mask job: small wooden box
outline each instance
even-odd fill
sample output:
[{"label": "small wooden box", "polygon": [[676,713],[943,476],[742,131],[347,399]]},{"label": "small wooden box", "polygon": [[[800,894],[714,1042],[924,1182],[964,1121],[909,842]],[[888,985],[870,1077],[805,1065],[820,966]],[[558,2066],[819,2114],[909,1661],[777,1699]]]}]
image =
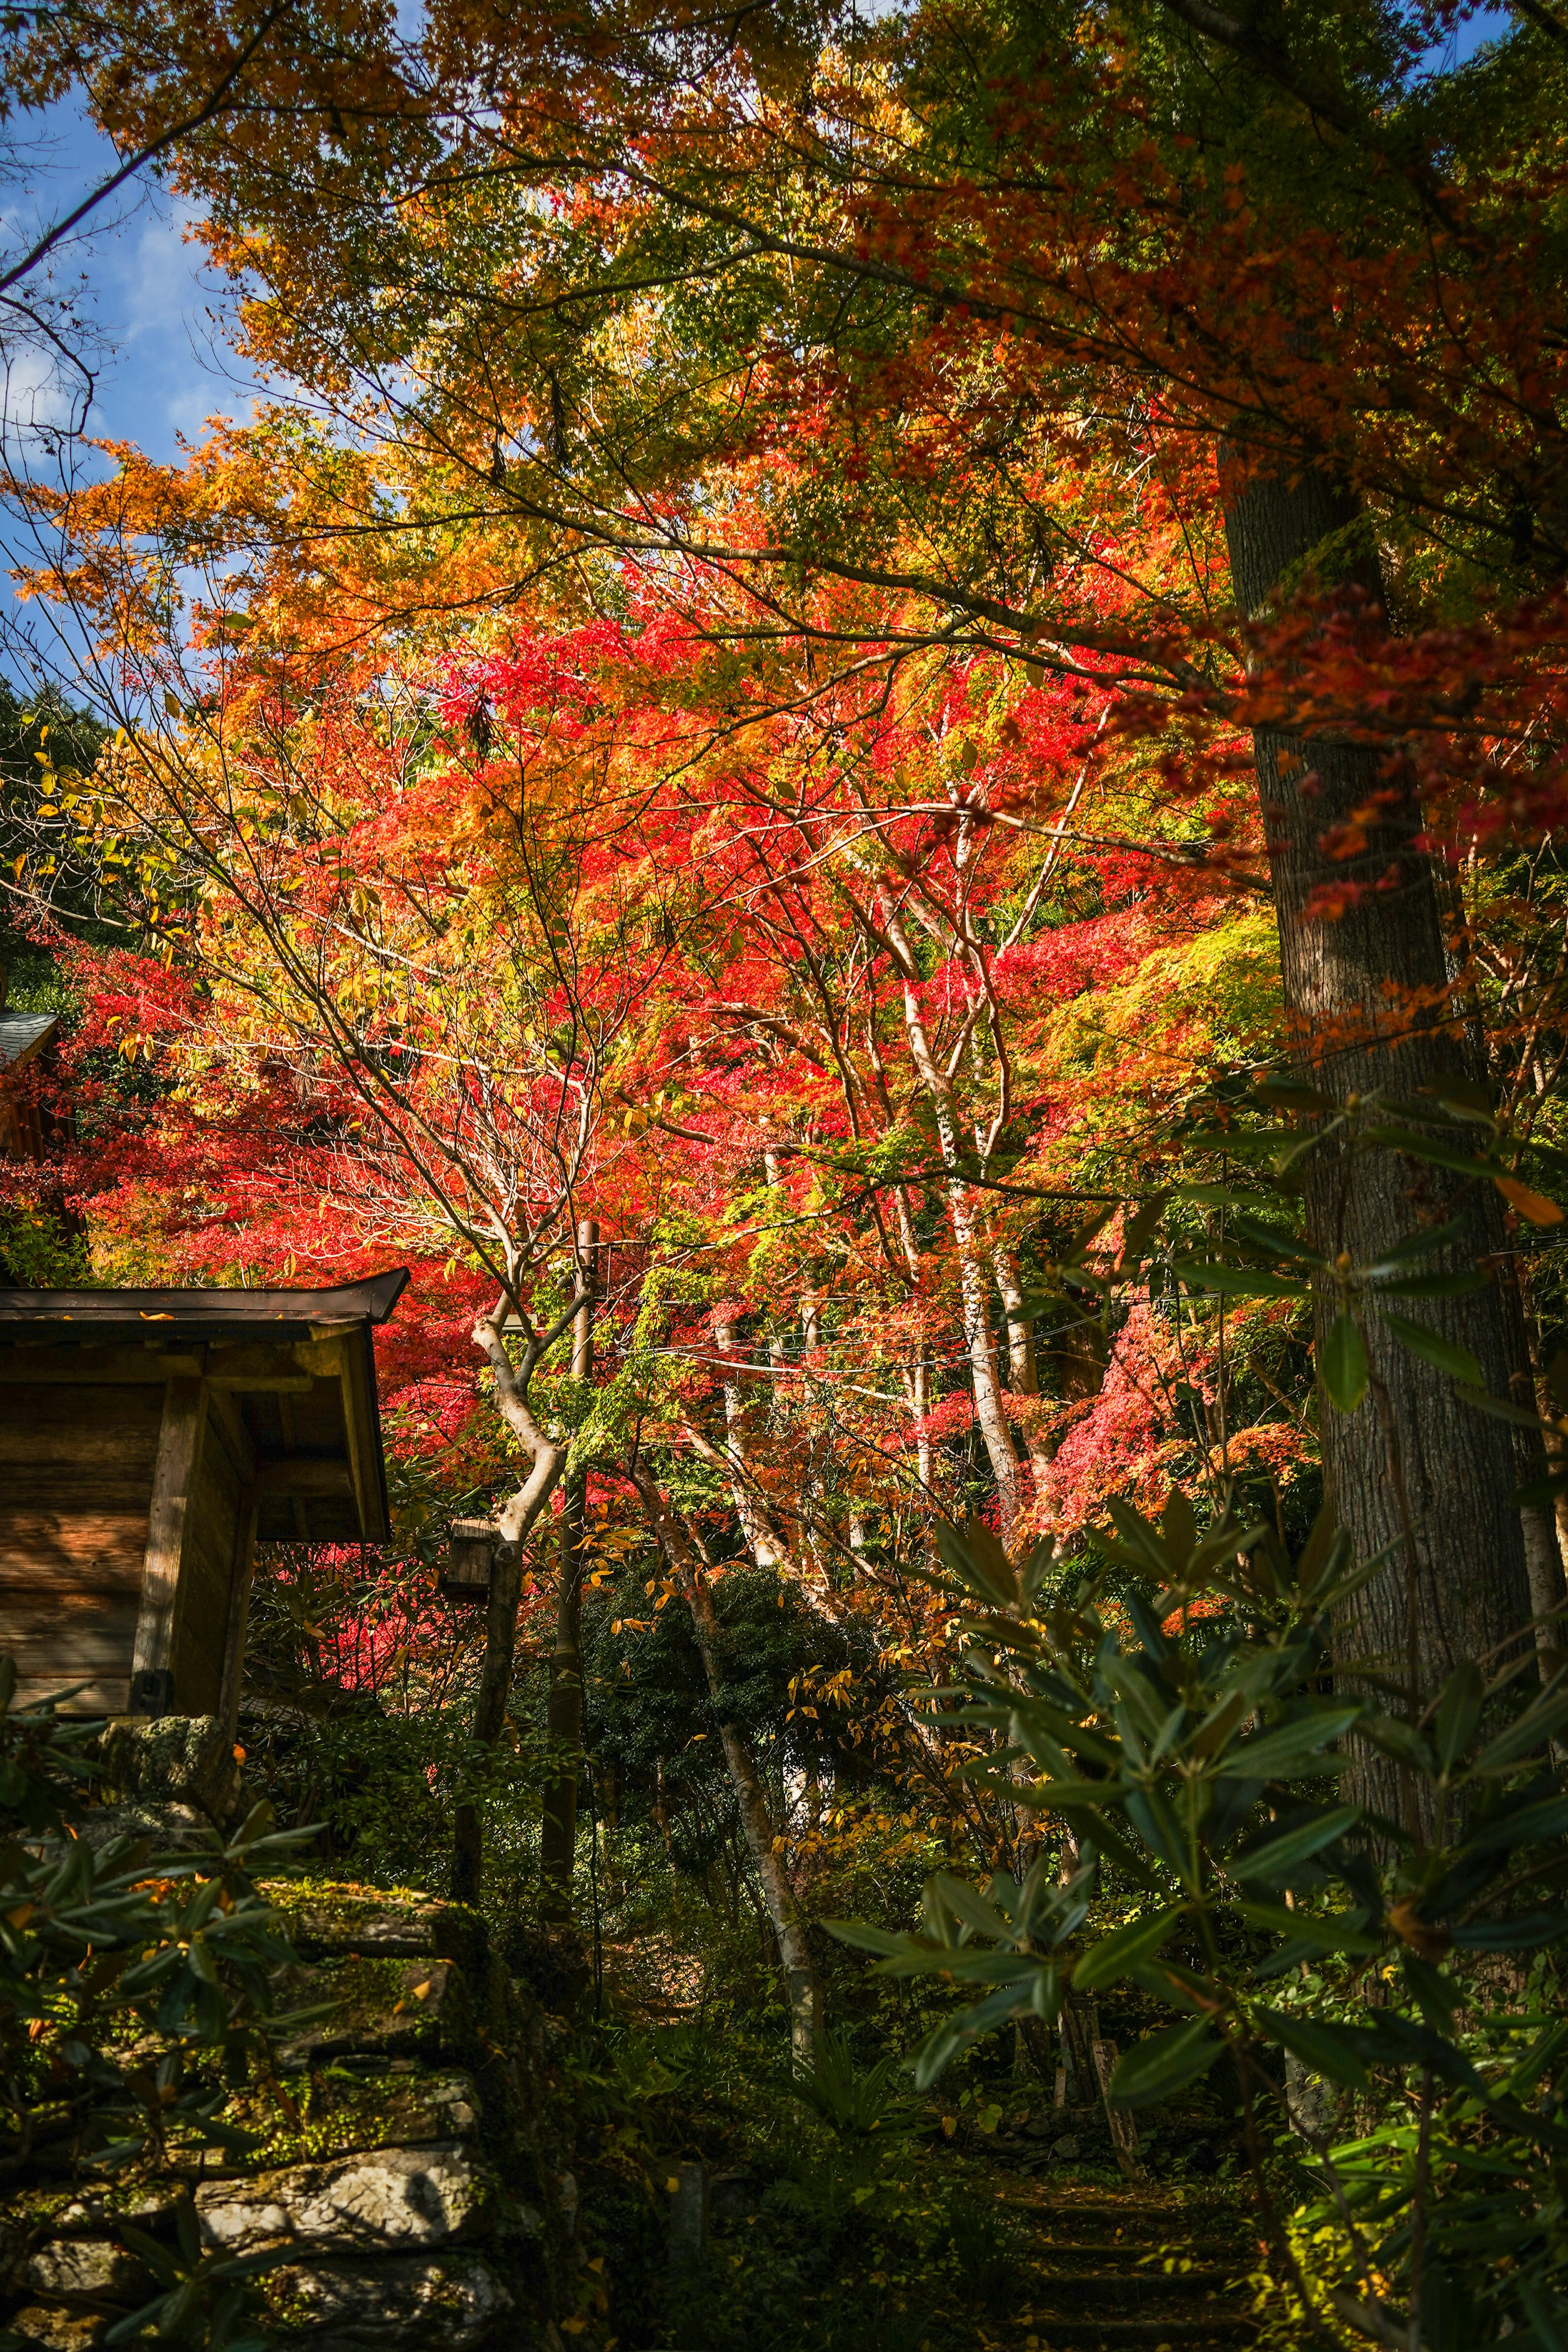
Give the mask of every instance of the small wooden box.
[{"label": "small wooden box", "polygon": [[460,1601],[488,1601],[495,1552],[500,1540],[499,1531],[489,1520],[455,1520],[450,1524],[448,1557],[439,1587],[445,1596]]}]

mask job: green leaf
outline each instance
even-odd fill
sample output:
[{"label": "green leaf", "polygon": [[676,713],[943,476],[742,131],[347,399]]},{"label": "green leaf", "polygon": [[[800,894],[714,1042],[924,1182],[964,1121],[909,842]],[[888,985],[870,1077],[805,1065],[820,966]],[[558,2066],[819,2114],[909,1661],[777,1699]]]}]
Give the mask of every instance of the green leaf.
[{"label": "green leaf", "polygon": [[1462,1384],[1456,1391],[1465,1402],[1477,1410],[1512,1425],[1538,1431],[1552,1431],[1553,1424],[1542,1418],[1539,1412],[1494,1398],[1486,1390]]},{"label": "green leaf", "polygon": [[1363,1140],[1401,1151],[1406,1155],[1474,1178],[1490,1178],[1510,1172],[1452,1146],[1440,1143],[1413,1129],[1392,1126],[1363,1129]]},{"label": "green leaf", "polygon": [[1167,1909],[1150,1919],[1141,1919],[1118,1931],[1083,1954],[1073,1971],[1073,1985],[1080,1991],[1095,1990],[1121,1979],[1136,1968],[1152,1959],[1173,1933],[1183,1914],[1180,1906]]},{"label": "green leaf", "polygon": [[1457,1297],[1469,1295],[1487,1286],[1491,1278],[1488,1274],[1464,1273],[1412,1276],[1379,1284],[1375,1295],[1379,1298],[1393,1297],[1415,1298]]},{"label": "green leaf", "polygon": [[1454,1943],[1458,1948],[1478,1952],[1534,1950],[1568,1934],[1568,1914],[1534,1911],[1491,1921],[1473,1921],[1452,1930]]},{"label": "green leaf", "polygon": [[1263,1845],[1232,1860],[1227,1865],[1230,1874],[1242,1881],[1276,1878],[1283,1871],[1312,1856],[1340,1838],[1361,1819],[1362,1807],[1347,1804],[1299,1823]]},{"label": "green leaf", "polygon": [[1262,1270],[1219,1262],[1172,1260],[1173,1270],[1192,1290],[1205,1290],[1249,1298],[1284,1298],[1306,1300],[1310,1295],[1308,1284],[1272,1275]]},{"label": "green leaf", "polygon": [[1332,1403],[1342,1412],[1352,1412],[1360,1404],[1368,1386],[1369,1370],[1364,1346],[1353,1315],[1346,1309],[1336,1318],[1324,1339],[1319,1367],[1323,1387]]},{"label": "green leaf", "polygon": [[1157,2031],[1119,2058],[1113,2071],[1108,2093],[1110,2105],[1124,2107],[1142,2106],[1169,2097],[1202,2075],[1222,2053],[1225,2045],[1206,2020],[1197,2019]]},{"label": "green leaf", "polygon": [[1517,1488],[1510,1498],[1511,1507],[1517,1508],[1552,1505],[1560,1495],[1568,1490],[1568,1475],[1555,1474],[1525,1484]]},{"label": "green leaf", "polygon": [[1468,1748],[1479,1723],[1485,1695],[1484,1678],[1474,1661],[1467,1661],[1451,1675],[1445,1685],[1433,1729],[1439,1762],[1445,1774],[1449,1773]]},{"label": "green leaf", "polygon": [[1339,1116],[1343,1107],[1332,1097],[1304,1083],[1281,1077],[1262,1080],[1255,1090],[1259,1098],[1272,1105],[1312,1113],[1322,1116]]},{"label": "green leaf", "polygon": [[944,1966],[951,1956],[948,1949],[920,1943],[916,1937],[854,1921],[825,1919],[821,1923],[827,1932],[852,1948],[883,1956],[915,1958],[918,1954],[931,1968]]},{"label": "green leaf", "polygon": [[1520,1759],[1547,1742],[1568,1719],[1568,1691],[1558,1690],[1537,1702],[1487,1747],[1472,1769],[1477,1775],[1492,1776],[1514,1766]]},{"label": "green leaf", "polygon": [[1468,1349],[1445,1339],[1423,1324],[1386,1312],[1383,1318],[1384,1324],[1411,1353],[1458,1381],[1477,1388],[1482,1384],[1483,1375],[1479,1362]]},{"label": "green leaf", "polygon": [[1334,1706],[1287,1724],[1236,1746],[1227,1760],[1227,1769],[1240,1770],[1254,1778],[1289,1778],[1305,1768],[1310,1759],[1358,1722],[1364,1710],[1360,1703]]},{"label": "green leaf", "polygon": [[1508,1849],[1558,1837],[1568,1829],[1568,1793],[1560,1792],[1487,1822],[1468,1842],[1465,1850],[1480,1853]]},{"label": "green leaf", "polygon": [[1126,1270],[1136,1266],[1142,1262],[1146,1243],[1157,1227],[1170,1197],[1169,1190],[1163,1190],[1142,1204],[1126,1224],[1118,1270]]},{"label": "green leaf", "polygon": [[1253,2012],[1253,2021],[1268,2040],[1279,2042],[1312,2072],[1352,2090],[1365,2091],[1371,2087],[1367,2068],[1381,2057],[1375,2034],[1366,2029],[1308,2022],[1266,2008]]}]

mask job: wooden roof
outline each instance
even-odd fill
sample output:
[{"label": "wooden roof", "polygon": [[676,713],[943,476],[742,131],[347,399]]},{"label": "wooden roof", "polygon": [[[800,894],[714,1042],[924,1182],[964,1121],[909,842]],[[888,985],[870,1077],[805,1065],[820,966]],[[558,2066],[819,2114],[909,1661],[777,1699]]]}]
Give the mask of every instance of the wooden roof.
[{"label": "wooden roof", "polygon": [[0,1344],[6,1340],[144,1339],[153,1335],[148,1326],[172,1325],[171,1339],[239,1337],[315,1337],[350,1322],[381,1325],[388,1319],[410,1276],[406,1268],[395,1268],[346,1286],[270,1289],[222,1287],[146,1289],[131,1288],[49,1290],[0,1288]]},{"label": "wooden roof", "polygon": [[0,1010],[0,1071],[20,1067],[52,1039],[58,1028],[59,1015],[53,1013],[24,1013]]},{"label": "wooden roof", "polygon": [[390,1522],[371,1328],[387,1319],[410,1276],[399,1267],[354,1284],[323,1288],[0,1290],[0,1416],[21,1391],[122,1390],[180,1382],[199,1384],[258,1496],[260,1540],[384,1540]]}]

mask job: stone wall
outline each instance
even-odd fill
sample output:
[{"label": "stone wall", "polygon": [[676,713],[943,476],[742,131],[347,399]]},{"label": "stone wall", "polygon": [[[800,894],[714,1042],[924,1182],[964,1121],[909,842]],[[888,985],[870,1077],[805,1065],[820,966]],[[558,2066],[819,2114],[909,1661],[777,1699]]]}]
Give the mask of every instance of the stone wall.
[{"label": "stone wall", "polygon": [[[221,2119],[248,2144],[181,2147],[153,2173],[36,2179],[0,2204],[0,2255],[12,2342],[44,2352],[85,2352],[158,2289],[146,2267],[117,2235],[122,2219],[175,2250],[183,2206],[205,2256],[257,2258],[262,2331],[279,2346],[306,2352],[564,2352],[560,2320],[573,2335],[581,2259],[569,2133],[550,2024],[534,1993],[499,1962],[477,1912],[421,1895],[305,1879],[267,1885],[298,1956],[274,1979],[276,2004],[289,2020],[269,2066],[254,2064],[228,2098]],[[199,1722],[150,1739],[187,1833],[201,1805],[184,1762],[210,1748]],[[145,1787],[121,1802],[155,1814]]]}]

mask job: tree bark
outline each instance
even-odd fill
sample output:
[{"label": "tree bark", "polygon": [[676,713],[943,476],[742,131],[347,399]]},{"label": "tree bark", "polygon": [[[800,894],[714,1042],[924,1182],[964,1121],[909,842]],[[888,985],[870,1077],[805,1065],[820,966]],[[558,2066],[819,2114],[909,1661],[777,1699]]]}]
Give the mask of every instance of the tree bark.
[{"label": "tree bark", "polygon": [[[500,1541],[494,1559],[487,1612],[485,1647],[475,1707],[474,1738],[482,1747],[494,1747],[503,1727],[510,1687],[524,1549],[530,1532],[547,1504],[566,1462],[566,1450],[553,1444],[531,1411],[528,1384],[540,1360],[565,1327],[564,1320],[543,1334],[529,1328],[521,1362],[513,1367],[504,1338],[513,1300],[504,1294],[492,1311],[474,1325],[473,1339],[485,1352],[496,1382],[497,1402],[503,1419],[526,1447],[531,1460],[530,1475],[497,1516]],[[454,1820],[453,1899],[472,1904],[479,1900],[482,1873],[482,1829],[479,1807],[470,1800],[458,1803]],[[575,1297],[567,1315],[575,1314],[582,1301]]]},{"label": "tree bark", "polygon": [[888,892],[879,896],[882,928],[899,962],[903,992],[906,1033],[913,1062],[933,1113],[946,1178],[945,1188],[958,1259],[965,1344],[970,1361],[976,1417],[996,1488],[1003,1542],[1012,1542],[1024,1507],[1020,1467],[1006,1418],[990,1318],[990,1251],[982,1210],[962,1171],[959,1113],[951,1084],[930,1043],[915,987],[919,971],[904,927]]},{"label": "tree bark", "polygon": [[[583,1716],[581,1636],[581,1597],[585,1559],[586,1470],[581,1468],[566,1474],[559,1538],[560,1566],[555,1636],[550,1664],[547,1717],[551,1759],[542,1792],[542,1868],[544,1884],[542,1909],[547,1920],[569,1919],[574,1863]],[[594,1267],[599,1235],[595,1221],[584,1219],[576,1229],[583,1295],[574,1323],[573,1378],[585,1383],[593,1375]]]},{"label": "tree bark", "polygon": [[820,1986],[805,1924],[775,1834],[761,1778],[750,1744],[728,1709],[723,1672],[723,1638],[704,1566],[679,1519],[665,1499],[649,1468],[638,1462],[629,1471],[649,1522],[687,1601],[719,1724],[724,1753],[746,1840],[763,1892],[786,1983],[793,2055],[799,2063],[810,2063],[822,2032]]},{"label": "tree bark", "polygon": [[[1258,730],[1254,754],[1268,847],[1291,1055],[1300,1074],[1339,1100],[1385,1092],[1405,1123],[1421,1117],[1422,1091],[1478,1075],[1443,1012],[1447,976],[1436,872],[1417,841],[1422,817],[1412,795],[1394,806],[1373,805],[1387,782],[1375,748]],[[1510,1498],[1517,1478],[1509,1428],[1463,1404],[1447,1379],[1415,1360],[1371,1314],[1366,1322],[1373,1389],[1351,1415],[1322,1402],[1322,1444],[1328,1497],[1363,1559],[1391,1546],[1386,1567],[1346,1606],[1336,1637],[1342,1667],[1372,1664],[1403,1680],[1413,1662],[1423,1700],[1461,1660],[1483,1658],[1513,1635],[1531,1613],[1522,1528]],[[1443,1258],[1444,1270],[1468,1269],[1504,1242],[1499,1194],[1392,1151],[1351,1155],[1332,1139],[1305,1160],[1306,1229],[1315,1250],[1370,1265],[1421,1222],[1461,1215],[1466,1232]],[[1257,478],[1227,497],[1226,520],[1237,602],[1257,615],[1280,578],[1358,518],[1355,503],[1321,473],[1306,467],[1292,479]],[[1493,1395],[1507,1397],[1517,1368],[1497,1282],[1466,1298],[1400,1302],[1400,1311],[1471,1350]],[[1391,1759],[1364,1753],[1357,1759],[1358,1795],[1389,1815],[1398,1813],[1398,1771]],[[1313,889],[1349,882],[1369,886],[1336,921],[1308,918]],[[1330,856],[1323,836],[1366,811],[1364,848],[1350,858]],[[1375,562],[1366,560],[1337,571],[1383,601]],[[1415,1560],[1407,1559],[1395,1471],[1401,1471],[1414,1524]],[[1333,1300],[1319,1295],[1316,1338],[1323,1342]],[[1388,1426],[1380,1426],[1379,1383]]]}]

